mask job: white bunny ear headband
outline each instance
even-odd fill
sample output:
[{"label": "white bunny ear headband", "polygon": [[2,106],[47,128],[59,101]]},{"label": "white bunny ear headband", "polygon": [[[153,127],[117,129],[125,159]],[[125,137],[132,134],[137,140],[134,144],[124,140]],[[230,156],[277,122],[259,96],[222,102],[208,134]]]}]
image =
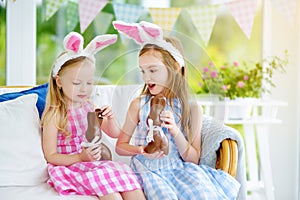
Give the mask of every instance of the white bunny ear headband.
[{"label": "white bunny ear headband", "polygon": [[147,44],[154,44],[162,48],[170,53],[173,57],[180,65],[182,67],[184,67],[184,60],[181,54],[177,48],[176,48],[170,43],[163,39],[163,34],[162,29],[158,26],[152,23],[144,21],[142,21],[139,23],[128,23],[121,21],[114,21],[113,24],[115,29],[121,32],[129,37],[129,38],[134,39],[135,42],[140,45],[143,46]]},{"label": "white bunny ear headband", "polygon": [[69,60],[77,58],[83,56],[90,58],[93,62],[95,62],[95,58],[94,56],[97,52],[110,45],[116,42],[117,38],[117,34],[109,34],[96,36],[83,50],[83,42],[84,42],[83,38],[79,33],[75,32],[70,32],[69,34],[65,36],[63,43],[64,43],[64,49],[68,52],[64,54],[57,59],[54,65],[52,72],[52,77],[56,77],[59,71],[64,64],[65,63]]}]

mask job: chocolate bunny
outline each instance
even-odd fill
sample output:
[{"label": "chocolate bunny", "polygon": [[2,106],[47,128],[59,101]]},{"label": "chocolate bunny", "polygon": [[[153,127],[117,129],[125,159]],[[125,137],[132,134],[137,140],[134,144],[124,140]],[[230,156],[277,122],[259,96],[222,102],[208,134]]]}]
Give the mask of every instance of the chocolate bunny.
[{"label": "chocolate bunny", "polygon": [[145,152],[149,153],[153,153],[160,150],[164,152],[165,155],[167,155],[169,151],[169,141],[167,137],[164,133],[161,127],[162,122],[161,122],[160,118],[160,114],[164,109],[166,105],[166,98],[162,96],[155,96],[151,97],[150,102],[150,110],[149,114],[147,118],[147,124],[149,128],[147,139],[148,143],[148,145],[144,148]]},{"label": "chocolate bunny", "polygon": [[84,145],[85,147],[89,145],[97,144],[101,145],[101,156],[100,160],[112,160],[112,154],[109,148],[104,144],[100,141],[102,137],[101,125],[103,120],[101,113],[104,112],[99,109],[95,109],[95,111],[93,112],[88,112],[87,117],[88,123],[88,127],[85,134],[86,138],[88,142],[87,145]]}]

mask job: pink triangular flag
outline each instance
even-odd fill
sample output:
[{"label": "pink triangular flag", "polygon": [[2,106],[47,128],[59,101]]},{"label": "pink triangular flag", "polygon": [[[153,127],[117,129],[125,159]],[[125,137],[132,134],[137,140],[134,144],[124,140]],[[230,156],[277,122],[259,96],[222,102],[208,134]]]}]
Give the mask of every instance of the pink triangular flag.
[{"label": "pink triangular flag", "polygon": [[213,28],[217,17],[218,7],[217,5],[211,5],[209,6],[196,6],[188,8],[187,9],[188,12],[191,18],[193,23],[197,29],[201,36],[205,44],[206,45],[207,45],[210,39]]},{"label": "pink triangular flag", "polygon": [[97,15],[104,7],[107,4],[108,0],[79,0],[78,4],[79,6],[79,10],[80,28],[82,34],[94,19]]},{"label": "pink triangular flag", "polygon": [[252,32],[252,28],[256,11],[257,1],[255,0],[238,0],[236,1],[235,1],[228,3],[225,4],[229,9],[232,15],[240,27],[249,39],[250,39],[251,34]]}]

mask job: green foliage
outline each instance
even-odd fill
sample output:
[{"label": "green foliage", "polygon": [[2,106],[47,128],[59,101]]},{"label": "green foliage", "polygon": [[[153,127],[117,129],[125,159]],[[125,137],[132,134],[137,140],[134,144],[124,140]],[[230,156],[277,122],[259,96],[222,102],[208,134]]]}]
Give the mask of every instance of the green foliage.
[{"label": "green foliage", "polygon": [[202,79],[199,84],[200,87],[197,93],[209,93],[219,95],[220,98],[229,97],[230,99],[234,99],[238,97],[250,97],[259,98],[262,94],[266,93],[270,93],[269,87],[276,87],[272,79],[275,72],[286,73],[285,68],[288,63],[288,52],[286,51],[283,59],[277,56],[271,56],[257,62],[248,62],[244,61],[240,64],[237,62],[229,63],[225,63],[219,67],[215,66],[214,63],[210,62],[208,67],[203,67],[203,72]]}]

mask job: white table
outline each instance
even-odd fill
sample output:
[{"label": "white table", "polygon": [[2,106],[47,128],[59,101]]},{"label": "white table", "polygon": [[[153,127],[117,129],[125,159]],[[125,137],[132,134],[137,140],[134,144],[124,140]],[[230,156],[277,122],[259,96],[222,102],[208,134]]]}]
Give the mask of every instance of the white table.
[{"label": "white table", "polygon": [[[242,125],[244,133],[246,161],[248,171],[247,184],[247,191],[252,193],[252,195],[261,190],[263,191],[264,198],[260,199],[275,200],[272,174],[269,151],[269,129],[270,125],[279,123],[282,121],[276,118],[277,110],[279,106],[285,106],[288,104],[282,101],[257,99],[245,101],[221,101],[214,99],[209,100],[207,99],[199,99],[199,101],[203,106],[204,114],[210,115],[219,120],[224,120],[224,123],[230,125]],[[238,117],[231,118],[230,113],[232,109],[238,108],[239,107],[245,108],[250,106],[250,112],[248,116]],[[252,199],[258,199],[257,195]],[[249,194],[249,199],[252,197]]]}]

